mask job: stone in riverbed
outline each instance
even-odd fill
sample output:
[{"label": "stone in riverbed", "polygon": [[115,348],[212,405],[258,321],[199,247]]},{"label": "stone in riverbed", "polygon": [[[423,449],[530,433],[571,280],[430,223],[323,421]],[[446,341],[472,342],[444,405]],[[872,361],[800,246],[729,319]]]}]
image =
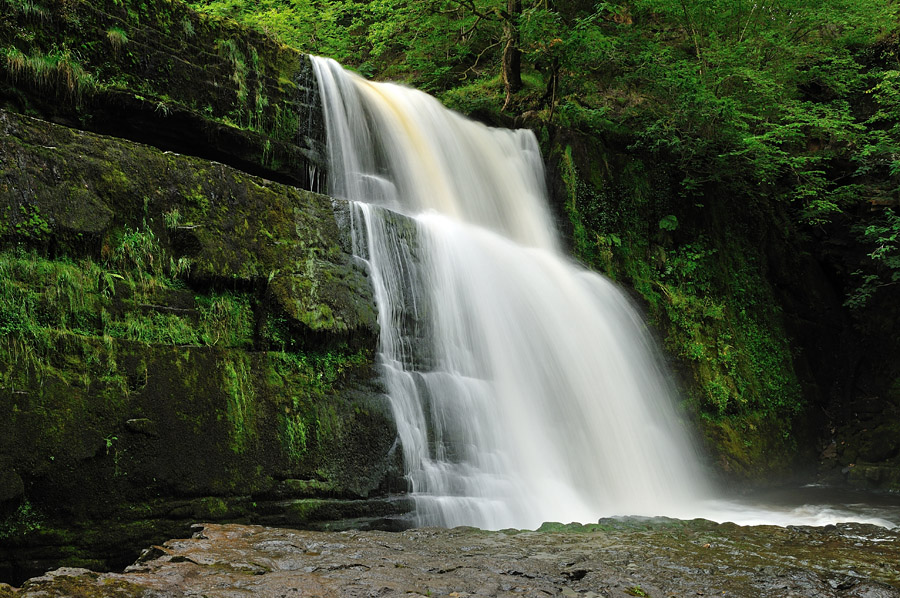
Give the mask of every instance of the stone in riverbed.
[{"label": "stone in riverbed", "polygon": [[484,531],[471,528],[410,530],[400,533],[372,532],[315,532],[236,525],[205,525],[190,539],[172,540],[150,551],[123,574],[97,574],[82,570],[61,570],[25,583],[18,598],[97,595],[170,597],[194,595],[219,596],[247,595],[258,596],[453,596],[661,596],[720,595],[780,598],[787,596],[838,598],[857,596],[900,598],[900,573],[888,564],[900,561],[900,531],[861,525],[842,525],[817,528],[743,527],[706,521],[640,520],[637,524],[558,532]]}]

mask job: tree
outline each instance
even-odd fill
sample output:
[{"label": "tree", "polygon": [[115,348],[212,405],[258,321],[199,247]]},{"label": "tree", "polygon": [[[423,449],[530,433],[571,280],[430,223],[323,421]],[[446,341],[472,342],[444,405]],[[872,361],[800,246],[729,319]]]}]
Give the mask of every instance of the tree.
[{"label": "tree", "polygon": [[521,64],[522,52],[520,46],[520,37],[518,21],[522,11],[522,0],[507,0],[507,6],[506,11],[500,13],[503,21],[504,45],[502,60],[501,78],[505,91],[504,110],[509,106],[512,96],[522,89]]}]

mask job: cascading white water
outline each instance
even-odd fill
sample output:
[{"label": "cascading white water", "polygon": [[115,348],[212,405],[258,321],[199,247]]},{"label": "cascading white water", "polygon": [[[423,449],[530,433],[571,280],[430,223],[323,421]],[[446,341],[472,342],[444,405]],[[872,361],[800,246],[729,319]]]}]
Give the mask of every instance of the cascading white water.
[{"label": "cascading white water", "polygon": [[328,59],[313,58],[326,118],[330,195],[355,201],[353,229],[357,254],[367,261],[376,296],[381,330],[380,357],[403,448],[404,461],[420,525],[535,528],[544,521],[592,521],[607,515],[679,515],[703,493],[704,482],[673,408],[670,390],[657,364],[641,321],[621,291],[608,281],[573,264],[561,252],[548,209],[541,156],[532,132],[491,129],[447,110],[428,95],[398,85],[368,82]]},{"label": "cascading white water", "polygon": [[322,97],[327,132],[329,193],[353,202],[354,251],[367,263],[376,297],[380,330],[380,358],[402,444],[405,465],[419,525],[535,528],[545,521],[596,521],[599,517],[621,515],[700,517],[746,524],[823,525],[846,520],[895,526],[900,514],[891,512],[886,518],[859,505],[765,504],[714,498],[698,468],[695,453],[675,414],[671,392],[640,319],[621,291],[604,278],[576,266],[562,254],[549,216],[540,152],[531,132],[490,129],[447,110],[428,95],[398,85],[368,82],[327,59],[312,58]]}]

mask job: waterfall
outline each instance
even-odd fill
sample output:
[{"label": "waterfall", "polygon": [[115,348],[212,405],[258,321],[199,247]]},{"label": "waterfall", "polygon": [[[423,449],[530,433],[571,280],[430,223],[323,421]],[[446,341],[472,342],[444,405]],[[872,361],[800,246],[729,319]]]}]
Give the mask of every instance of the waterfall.
[{"label": "waterfall", "polygon": [[313,57],[326,123],[330,195],[352,201],[354,252],[366,264],[375,293],[380,329],[379,359],[400,436],[409,487],[420,525],[535,528],[545,521],[595,521],[604,515],[682,515],[706,490],[694,451],[675,413],[672,393],[642,322],[622,291],[603,277],[579,267],[563,254],[549,213],[541,154],[531,131],[491,129],[446,109],[429,95],[398,85],[366,81],[327,59]]}]

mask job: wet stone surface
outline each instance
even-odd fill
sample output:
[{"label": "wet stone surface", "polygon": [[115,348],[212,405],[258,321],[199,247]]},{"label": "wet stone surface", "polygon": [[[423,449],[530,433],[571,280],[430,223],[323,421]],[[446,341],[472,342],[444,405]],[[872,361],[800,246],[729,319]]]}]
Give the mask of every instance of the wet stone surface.
[{"label": "wet stone surface", "polygon": [[449,530],[428,528],[399,532],[313,532],[238,525],[199,525],[193,539],[172,540],[147,550],[139,561],[122,573],[95,573],[82,569],[60,569],[25,583],[19,591],[0,587],[0,596],[52,596],[240,597],[342,596],[353,597],[408,596],[500,596],[589,598],[630,596],[865,597],[900,597],[900,530],[853,524],[815,528],[745,527],[694,520],[604,520],[592,526],[546,524],[538,532],[487,532],[466,527]]}]

